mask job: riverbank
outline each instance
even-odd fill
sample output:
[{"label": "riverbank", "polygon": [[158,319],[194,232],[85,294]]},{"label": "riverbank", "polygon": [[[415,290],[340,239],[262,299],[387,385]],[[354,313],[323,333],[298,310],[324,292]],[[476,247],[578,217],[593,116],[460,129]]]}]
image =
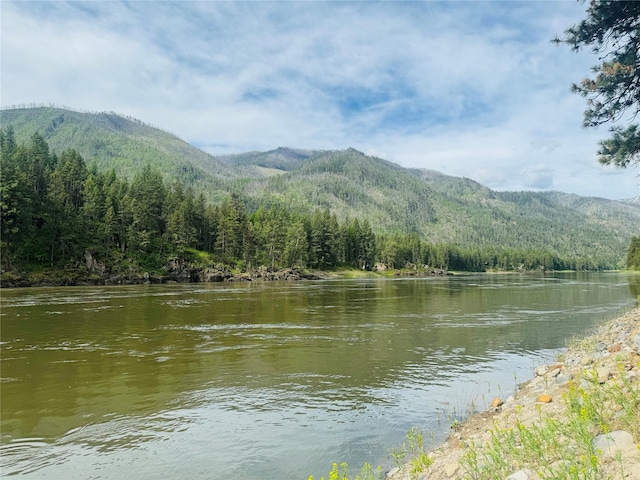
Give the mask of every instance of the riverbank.
[{"label": "riverbank", "polygon": [[101,273],[77,269],[44,270],[33,272],[4,272],[0,277],[0,287],[5,288],[64,286],[117,285],[161,284],[172,283],[205,283],[228,282],[267,281],[316,280],[329,277],[321,273],[311,272],[289,268],[276,270],[264,268],[247,271],[233,271],[225,266],[209,267],[205,268],[182,265],[160,271],[140,271],[133,269],[129,271]]},{"label": "riverbank", "polygon": [[557,362],[537,368],[533,379],[519,386],[515,395],[506,399],[495,399],[486,411],[473,414],[461,424],[455,424],[447,441],[420,460],[419,468],[412,462],[387,474],[387,480],[407,480],[494,479],[525,480],[572,478],[640,480],[640,306],[624,315],[608,321],[587,337],[575,341],[559,357]]},{"label": "riverbank", "polygon": [[291,268],[275,269],[264,267],[247,270],[238,270],[223,264],[203,267],[177,259],[170,262],[163,268],[149,271],[144,270],[132,265],[127,267],[109,268],[88,258],[86,267],[51,269],[41,269],[34,271],[0,271],[0,288],[67,286],[161,284],[170,283],[206,283],[229,282],[273,281],[348,279],[376,277],[382,278],[391,277],[420,277],[453,275],[453,273],[440,269],[410,269],[378,271],[367,271],[351,268],[341,268],[329,271],[309,270]]}]

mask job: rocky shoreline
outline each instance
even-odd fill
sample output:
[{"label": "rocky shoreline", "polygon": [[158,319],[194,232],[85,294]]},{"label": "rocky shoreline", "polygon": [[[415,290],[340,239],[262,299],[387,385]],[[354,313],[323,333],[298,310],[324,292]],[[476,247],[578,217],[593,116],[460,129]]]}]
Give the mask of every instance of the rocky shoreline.
[{"label": "rocky shoreline", "polygon": [[510,480],[526,480],[576,478],[640,480],[640,307],[602,325],[592,334],[568,347],[553,364],[538,367],[532,380],[520,385],[515,395],[504,400],[496,398],[487,410],[472,415],[460,425],[454,425],[446,442],[427,454],[428,460],[422,464],[424,468],[415,469],[415,462],[392,470],[386,474],[387,480],[505,479]]},{"label": "rocky shoreline", "polygon": [[[56,269],[33,273],[0,270],[0,288],[67,286],[161,284],[168,283],[204,283],[229,282],[272,281],[320,280],[341,277],[340,273],[321,271],[310,271],[294,268],[284,268],[280,269],[261,267],[240,272],[234,271],[228,265],[222,264],[206,266],[197,266],[180,258],[171,259],[162,269],[150,272],[132,264],[120,264],[116,267],[110,267],[87,252],[84,264],[78,264],[76,268]],[[442,276],[453,275],[453,273],[440,269],[428,268],[409,268],[400,270],[367,272],[371,275],[386,275],[413,277]]]},{"label": "rocky shoreline", "polygon": [[317,274],[291,268],[276,269],[261,268],[245,272],[233,272],[225,266],[203,267],[195,267],[185,263],[174,261],[162,272],[151,272],[133,270],[121,272],[110,272],[105,270],[80,268],[71,270],[63,270],[41,274],[13,273],[1,275],[0,288],[67,286],[122,285],[184,283],[246,282],[251,281],[279,281],[302,280],[316,280],[324,278]]}]

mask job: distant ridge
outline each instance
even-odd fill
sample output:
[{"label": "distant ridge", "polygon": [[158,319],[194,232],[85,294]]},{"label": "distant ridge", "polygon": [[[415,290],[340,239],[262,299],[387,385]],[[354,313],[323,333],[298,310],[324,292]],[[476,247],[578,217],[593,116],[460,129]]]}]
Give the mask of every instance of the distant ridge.
[{"label": "distant ridge", "polygon": [[128,115],[112,111],[95,111],[80,109],[52,103],[47,104],[41,103],[32,103],[28,104],[18,104],[1,107],[0,111],[21,110],[30,109],[47,108],[81,114],[96,115],[107,115],[120,117],[129,121],[143,126],[162,131],[177,138],[181,138],[176,134],[156,125],[149,123]]},{"label": "distant ridge", "polygon": [[626,203],[632,205],[636,205],[640,207],[640,195],[632,198],[620,200],[620,202]]}]

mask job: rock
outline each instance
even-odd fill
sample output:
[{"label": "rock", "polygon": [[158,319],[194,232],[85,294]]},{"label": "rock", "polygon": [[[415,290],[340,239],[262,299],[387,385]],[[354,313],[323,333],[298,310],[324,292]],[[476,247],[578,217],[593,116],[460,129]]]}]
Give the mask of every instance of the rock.
[{"label": "rock", "polygon": [[558,375],[555,380],[556,384],[561,385],[567,384],[571,379],[572,378],[568,375],[564,374],[562,375]]},{"label": "rock", "polygon": [[590,357],[586,356],[581,358],[580,364],[583,366],[587,366],[590,365],[593,361],[594,360]]},{"label": "rock", "polygon": [[546,394],[542,394],[537,397],[536,402],[541,403],[548,403],[552,402],[552,398],[550,395]]},{"label": "rock", "polygon": [[547,367],[545,366],[541,366],[537,368],[536,368],[535,372],[536,376],[544,376],[548,371]]},{"label": "rock", "polygon": [[628,449],[635,449],[633,437],[631,434],[625,431],[619,430],[595,437],[592,443],[594,450],[600,453],[600,455],[606,458],[614,458],[618,453]]},{"label": "rock", "polygon": [[400,469],[398,467],[394,467],[386,473],[386,478],[388,479],[392,477],[398,473]]},{"label": "rock", "polygon": [[636,463],[629,466],[625,469],[627,473],[627,477],[626,478],[630,480],[640,480],[640,463]]},{"label": "rock", "polygon": [[561,367],[558,366],[558,367],[551,370],[549,374],[549,376],[553,377],[557,377],[560,373],[561,371]]},{"label": "rock", "polygon": [[505,480],[529,480],[531,477],[531,471],[527,469],[523,469],[513,473],[513,474],[509,475]]},{"label": "rock", "polygon": [[596,342],[595,349],[598,353],[599,352],[605,351],[607,349],[607,345],[606,344],[602,342],[598,342],[597,344]]},{"label": "rock", "polygon": [[639,353],[640,353],[640,332],[636,334],[634,339],[636,351]]},{"label": "rock", "polygon": [[611,378],[612,374],[611,369],[607,367],[598,367],[596,370],[597,379],[598,383],[602,384],[605,383]]},{"label": "rock", "polygon": [[494,409],[501,407],[504,403],[499,397],[495,397],[492,401],[489,408]]},{"label": "rock", "polygon": [[453,477],[459,469],[459,465],[457,464],[450,463],[445,466],[444,471],[446,476],[449,477]]},{"label": "rock", "polygon": [[617,344],[610,345],[607,349],[608,352],[611,353],[615,353],[620,351],[622,346],[620,343],[615,343]]}]

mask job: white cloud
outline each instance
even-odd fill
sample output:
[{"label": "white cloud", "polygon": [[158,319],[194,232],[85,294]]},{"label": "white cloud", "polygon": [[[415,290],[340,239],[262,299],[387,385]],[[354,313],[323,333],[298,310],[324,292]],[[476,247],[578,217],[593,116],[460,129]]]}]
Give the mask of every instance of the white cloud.
[{"label": "white cloud", "polygon": [[554,188],[586,195],[629,197],[639,194],[634,173],[615,171],[602,182],[605,171],[595,161],[596,141],[607,133],[580,128],[584,100],[569,93],[569,84],[585,76],[596,59],[551,44],[550,39],[583,17],[585,6],[577,2],[466,2],[130,2],[2,2],[2,105],[51,102],[93,111],[113,110],[159,126],[213,153],[265,150],[283,145],[306,148],[355,148],[369,152],[385,152],[384,157],[408,167],[424,167],[470,177],[497,189]]},{"label": "white cloud", "polygon": [[548,189],[553,186],[553,169],[544,164],[536,164],[525,168],[523,172],[524,178],[521,184],[534,189]]}]

